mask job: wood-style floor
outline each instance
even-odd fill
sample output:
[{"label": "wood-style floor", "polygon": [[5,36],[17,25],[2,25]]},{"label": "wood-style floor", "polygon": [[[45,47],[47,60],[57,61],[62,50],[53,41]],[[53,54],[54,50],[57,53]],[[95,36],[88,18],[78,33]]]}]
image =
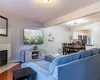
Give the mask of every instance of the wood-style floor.
[{"label": "wood-style floor", "polygon": [[12,68],[0,74],[0,80],[13,80],[12,70],[20,69],[21,67],[21,65],[19,64],[16,66],[15,66]]}]

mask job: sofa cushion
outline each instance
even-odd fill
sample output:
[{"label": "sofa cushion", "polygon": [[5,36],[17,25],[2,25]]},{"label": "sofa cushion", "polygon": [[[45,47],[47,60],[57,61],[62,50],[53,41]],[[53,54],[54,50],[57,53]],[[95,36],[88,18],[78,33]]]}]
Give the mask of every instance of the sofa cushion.
[{"label": "sofa cushion", "polygon": [[43,68],[48,71],[49,71],[49,68],[51,63],[47,61],[43,60],[38,61],[34,62],[34,63],[42,68]]},{"label": "sofa cushion", "polygon": [[94,48],[92,49],[90,49],[90,50],[93,56],[94,55],[99,54],[100,53],[100,49]]},{"label": "sofa cushion", "polygon": [[52,74],[53,73],[56,66],[68,63],[72,61],[78,60],[80,56],[80,54],[75,53],[71,53],[73,54],[61,56],[54,59],[50,66],[49,70]]},{"label": "sofa cushion", "polygon": [[80,59],[83,58],[85,58],[91,56],[91,51],[87,50],[82,50],[84,51],[80,51],[76,53],[80,54]]},{"label": "sofa cushion", "polygon": [[47,57],[46,55],[44,59],[47,61],[52,63],[52,61],[57,57],[51,56],[53,55],[48,55]]},{"label": "sofa cushion", "polygon": [[99,53],[100,55],[100,48],[97,48]]}]

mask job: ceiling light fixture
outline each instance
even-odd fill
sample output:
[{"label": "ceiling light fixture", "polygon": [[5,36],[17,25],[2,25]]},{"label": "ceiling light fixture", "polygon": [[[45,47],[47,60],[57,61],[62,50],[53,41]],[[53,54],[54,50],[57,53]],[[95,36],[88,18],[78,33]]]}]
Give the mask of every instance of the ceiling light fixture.
[{"label": "ceiling light fixture", "polygon": [[73,24],[77,25],[78,23],[75,21]]},{"label": "ceiling light fixture", "polygon": [[40,0],[44,3],[46,3],[50,0]]}]

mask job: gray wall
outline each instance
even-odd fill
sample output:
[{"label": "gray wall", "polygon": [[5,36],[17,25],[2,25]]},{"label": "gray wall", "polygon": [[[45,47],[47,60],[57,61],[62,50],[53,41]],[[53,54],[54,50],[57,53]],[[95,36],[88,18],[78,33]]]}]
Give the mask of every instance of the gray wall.
[{"label": "gray wall", "polygon": [[[23,29],[35,29],[40,28],[38,29],[42,28],[43,31],[44,29],[44,44],[37,46],[40,48],[38,49],[42,49],[45,50],[47,54],[53,54],[58,53],[58,50],[62,48],[62,43],[71,41],[68,39],[70,39],[69,36],[69,29],[65,27],[61,26],[54,26],[46,28],[43,29],[44,25],[40,23],[30,21],[23,19],[25,20],[18,18],[14,17],[10,16],[12,17],[9,16],[9,17],[3,14],[2,14],[3,16],[8,17],[9,25],[8,29],[9,28],[8,34],[9,33],[8,37],[0,37],[0,43],[9,44],[7,43],[11,44],[11,59],[14,61],[19,61],[20,59],[20,50],[32,49],[33,47],[33,45],[24,45],[23,42]],[[53,37],[55,37],[55,38],[54,42],[48,42],[49,36],[48,37],[49,33],[52,33]]]},{"label": "gray wall", "polygon": [[30,29],[43,28],[43,24],[37,23],[38,22],[33,22],[25,20],[12,18],[11,21],[11,48],[12,56],[12,60],[20,60],[20,50],[25,50],[23,49],[27,50],[25,49],[30,49],[34,46],[32,45],[24,45],[23,40],[23,30],[26,29]]},{"label": "gray wall", "polygon": [[[9,23],[8,25],[8,30],[9,34],[8,32],[8,37],[4,37],[0,36],[0,44],[10,44],[11,42],[11,27]],[[6,15],[0,12],[0,15],[6,17],[8,17]]]},{"label": "gray wall", "polygon": [[[7,44],[8,46],[8,44],[12,46],[10,47],[9,45],[9,50],[7,51],[9,51],[8,55],[11,55],[11,60],[18,61],[20,60],[20,50],[25,49],[29,49],[33,47],[33,45],[24,45],[23,42],[23,29],[27,28],[30,29],[28,28],[34,29],[38,28],[42,28],[45,26],[43,24],[36,22],[29,21],[27,20],[12,16],[10,16],[7,14],[1,13],[0,11],[0,15],[4,16],[4,17],[8,18],[8,37],[1,37],[0,35],[0,44],[4,44],[4,45],[6,48],[5,44]],[[3,47],[1,46],[0,46],[1,48]]]}]

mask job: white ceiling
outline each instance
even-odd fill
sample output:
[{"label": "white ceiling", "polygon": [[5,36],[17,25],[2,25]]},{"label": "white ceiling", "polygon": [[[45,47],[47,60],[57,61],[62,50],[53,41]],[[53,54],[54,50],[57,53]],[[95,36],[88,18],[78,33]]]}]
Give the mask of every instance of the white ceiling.
[{"label": "white ceiling", "polygon": [[41,0],[0,0],[0,11],[2,11],[14,16],[20,17],[26,19],[34,21],[39,21],[37,22],[45,23],[55,18],[59,17],[63,15],[71,12],[84,7],[97,2],[100,1],[100,0],[50,0],[50,2],[46,4],[41,3]]},{"label": "white ceiling", "polygon": [[[88,25],[96,22],[100,22],[100,12],[94,14],[92,14],[81,18],[70,21],[60,24],[59,25],[70,27],[73,27],[71,28],[76,27],[82,27],[86,25]],[[87,27],[88,27],[89,26],[87,26]]]}]

